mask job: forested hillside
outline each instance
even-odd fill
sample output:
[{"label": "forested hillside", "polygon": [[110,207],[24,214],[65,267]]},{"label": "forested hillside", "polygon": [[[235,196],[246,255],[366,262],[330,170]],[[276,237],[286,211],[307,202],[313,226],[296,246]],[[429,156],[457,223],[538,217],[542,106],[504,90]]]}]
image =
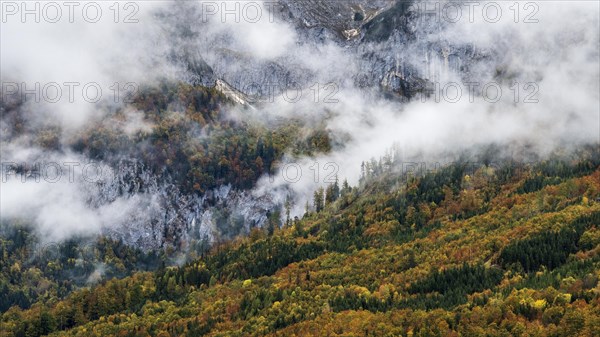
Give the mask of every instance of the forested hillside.
[{"label": "forested hillside", "polygon": [[[11,298],[14,305],[1,315],[1,336],[248,336],[482,336],[597,336],[600,332],[600,173],[597,150],[587,149],[571,160],[557,158],[527,165],[508,162],[471,168],[458,162],[421,175],[404,175],[378,161],[365,164],[360,186],[336,185],[314,193],[316,198],[304,218],[252,230],[249,236],[216,246],[179,267],[158,266],[156,272],[139,272],[121,279],[106,280],[90,288],[76,290],[63,297],[39,277],[51,272],[51,265],[21,270],[28,262],[11,249],[22,237],[3,242],[2,266],[3,288],[25,283],[23,291],[46,294],[30,306]],[[143,263],[122,249],[112,261]],[[67,260],[60,268],[72,269]]]},{"label": "forested hillside", "polygon": [[85,2],[3,1],[0,44],[0,337],[77,336],[81,337],[310,336],[491,336],[600,337],[600,136],[600,2],[413,0],[314,0],[172,1]]}]

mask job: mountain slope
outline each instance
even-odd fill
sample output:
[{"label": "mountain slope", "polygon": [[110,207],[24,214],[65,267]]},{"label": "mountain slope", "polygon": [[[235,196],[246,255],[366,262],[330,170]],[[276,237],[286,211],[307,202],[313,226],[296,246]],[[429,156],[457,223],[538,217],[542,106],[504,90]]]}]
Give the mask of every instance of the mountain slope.
[{"label": "mountain slope", "polygon": [[421,176],[409,177],[384,169],[364,177],[360,187],[343,186],[338,198],[325,204],[323,210],[311,213],[281,229],[254,229],[248,237],[214,247],[211,252],[181,267],[164,267],[153,273],[138,273],[120,280],[110,280],[91,288],[74,292],[64,300],[50,299],[25,311],[14,307],[2,315],[2,336],[28,336],[45,334],[83,336],[260,336],[353,336],[490,335],[598,336],[600,309],[600,231],[600,172],[596,154],[573,161],[550,160],[531,166],[507,164],[493,166],[483,165],[472,171],[460,163]]}]

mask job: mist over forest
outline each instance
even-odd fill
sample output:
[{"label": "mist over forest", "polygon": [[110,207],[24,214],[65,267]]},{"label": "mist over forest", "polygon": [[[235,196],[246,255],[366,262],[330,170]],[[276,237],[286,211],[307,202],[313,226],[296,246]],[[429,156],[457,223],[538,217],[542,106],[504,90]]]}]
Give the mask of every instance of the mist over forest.
[{"label": "mist over forest", "polygon": [[[599,333],[598,213],[600,205],[600,5],[594,1],[452,1],[367,0],[177,1],[125,2],[2,2],[0,38],[0,155],[2,163],[0,197],[0,331],[8,336],[75,335],[87,336],[316,335],[484,335],[494,325],[512,335],[592,336]],[[475,309],[484,311],[488,322],[476,321]],[[502,315],[491,312],[494,305],[501,305]],[[160,323],[144,322],[142,316],[156,318]],[[421,321],[438,321],[435,329]],[[124,303],[110,302],[114,298],[128,298]]]}]

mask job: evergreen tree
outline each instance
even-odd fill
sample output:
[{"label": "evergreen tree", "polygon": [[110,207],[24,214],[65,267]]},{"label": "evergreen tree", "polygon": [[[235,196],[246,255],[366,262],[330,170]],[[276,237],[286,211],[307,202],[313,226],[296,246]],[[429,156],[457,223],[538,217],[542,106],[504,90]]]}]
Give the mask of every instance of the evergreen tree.
[{"label": "evergreen tree", "polygon": [[319,187],[314,193],[313,203],[315,211],[317,213],[321,211],[324,207],[324,195],[325,193],[323,188]]},{"label": "evergreen tree", "polygon": [[291,225],[291,220],[290,215],[292,206],[292,202],[289,193],[286,197],[285,203],[284,206],[286,214],[286,219],[285,226],[288,227]]}]

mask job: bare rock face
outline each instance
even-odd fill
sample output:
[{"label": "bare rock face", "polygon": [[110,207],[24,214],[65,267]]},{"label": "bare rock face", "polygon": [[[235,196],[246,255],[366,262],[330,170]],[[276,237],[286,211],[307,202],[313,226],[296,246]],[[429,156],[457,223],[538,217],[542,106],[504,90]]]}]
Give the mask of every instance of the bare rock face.
[{"label": "bare rock face", "polygon": [[476,50],[472,46],[445,40],[442,33],[451,23],[440,18],[441,13],[432,15],[431,8],[444,5],[426,0],[338,1],[303,1],[279,0],[289,11],[289,17],[294,17],[298,31],[314,44],[326,39],[333,40],[348,49],[348,53],[353,54],[358,65],[356,73],[351,75],[355,86],[378,88],[385,92],[395,94],[396,98],[402,100],[409,100],[432,89],[433,83],[449,72],[461,73],[468,80],[472,71],[471,66],[479,60],[494,57],[489,51]]},{"label": "bare rock face", "polygon": [[310,31],[309,35],[326,38],[338,38],[344,40],[352,40],[360,37],[363,26],[371,21],[379,14],[394,6],[394,1],[386,0],[376,0],[372,1],[364,0],[334,1],[312,0],[305,1],[279,0],[282,10],[279,16],[286,20],[286,15],[280,15],[287,11],[287,19],[296,24],[299,29]]},{"label": "bare rock face", "polygon": [[291,26],[296,32],[296,45],[303,46],[307,49],[321,50],[332,44],[344,51],[337,62],[346,65],[343,71],[314,69],[303,63],[302,56],[291,51],[275,58],[265,59],[254,57],[238,43],[234,37],[217,23],[217,34],[207,33],[211,22],[203,22],[201,11],[192,4],[181,3],[173,9],[174,14],[163,16],[178,22],[168,26],[175,42],[174,59],[183,64],[190,74],[190,81],[197,84],[214,86],[217,79],[243,94],[261,98],[293,88],[308,88],[316,82],[334,81],[340,84],[379,90],[403,101],[413,99],[416,95],[427,92],[441,75],[456,70],[468,77],[470,64],[476,59],[490,56],[467,45],[460,45],[439,37],[448,24],[434,15],[423,12],[425,1],[387,0],[302,0],[278,0],[276,4],[268,7],[277,23]]},{"label": "bare rock face", "polygon": [[169,180],[168,176],[161,176],[154,174],[139,161],[120,161],[95,185],[90,193],[92,206],[98,209],[122,200],[128,200],[137,210],[129,212],[128,217],[103,228],[104,234],[146,251],[164,249],[168,247],[177,248],[185,247],[186,243],[202,241],[211,242],[217,239],[226,239],[247,233],[254,226],[262,226],[267,219],[267,214],[277,205],[268,197],[257,198],[246,191],[232,189],[230,185],[223,185],[200,196],[182,193],[178,187]]}]

